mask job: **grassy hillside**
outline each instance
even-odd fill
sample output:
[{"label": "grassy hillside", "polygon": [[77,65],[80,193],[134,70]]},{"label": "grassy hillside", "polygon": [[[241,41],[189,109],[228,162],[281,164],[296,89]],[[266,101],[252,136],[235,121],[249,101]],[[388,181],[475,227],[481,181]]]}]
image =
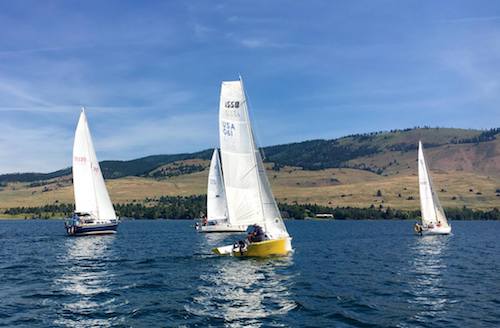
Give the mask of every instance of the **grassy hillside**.
[{"label": "grassy hillside", "polygon": [[[308,170],[292,167],[285,167],[276,172],[269,167],[268,174],[275,195],[281,203],[314,203],[331,206],[344,206],[361,207],[379,206],[403,209],[417,209],[419,205],[417,178],[415,174],[401,174],[385,176],[362,170],[344,168],[340,169]],[[476,209],[490,209],[500,205],[500,178],[457,171],[446,172],[432,171],[434,182],[440,198],[445,207],[460,207],[465,206]],[[143,177],[130,177],[108,180],[107,185],[114,203],[142,202],[147,198],[155,198],[163,195],[172,196],[184,196],[205,194],[208,170],[159,179],[154,179]],[[66,203],[73,203],[71,180],[58,178],[50,181],[44,185],[30,187],[29,183],[11,183],[0,191],[0,209],[23,206],[38,206],[57,202]],[[382,196],[376,196],[379,189]]]},{"label": "grassy hillside", "polygon": [[[426,154],[440,199],[445,207],[468,207],[478,209],[490,209],[500,205],[500,139],[497,134],[473,130],[449,129],[412,129],[408,130],[350,136],[333,140],[317,140],[264,148],[269,178],[274,192],[279,201],[285,203],[315,203],[331,206],[376,207],[407,209],[417,209],[419,205],[416,172],[416,144],[421,139],[426,147]],[[152,156],[132,161],[109,161],[101,163],[107,177],[116,177],[106,181],[114,203],[143,202],[147,198],[182,195],[186,196],[206,193],[206,183],[211,149],[193,154],[165,155]],[[71,175],[67,169],[42,176],[26,175],[16,179],[14,175],[5,176],[0,191],[0,210],[20,206],[38,206],[48,204],[73,202]],[[377,196],[379,189],[381,196]]]},{"label": "grassy hillside", "polygon": [[[310,170],[345,167],[359,168],[381,173],[383,165],[375,165],[366,159],[375,156],[385,157],[388,153],[407,153],[416,150],[417,141],[421,139],[426,148],[438,147],[446,145],[474,145],[485,144],[494,140],[500,129],[494,129],[486,131],[444,128],[417,128],[415,129],[397,130],[355,135],[329,140],[316,140],[266,147],[262,149],[265,161],[275,163],[276,166],[295,166]],[[169,155],[155,155],[127,161],[101,161],[101,168],[106,179],[114,179],[129,176],[153,176],[151,172],[164,165],[178,161],[197,159],[205,160],[210,158],[212,150],[208,149],[201,152]],[[64,176],[71,173],[71,169],[67,168],[49,173],[17,173],[0,175],[0,182],[30,182],[50,179]],[[488,153],[489,149],[479,149],[478,154],[484,157],[490,157],[495,154]]]}]

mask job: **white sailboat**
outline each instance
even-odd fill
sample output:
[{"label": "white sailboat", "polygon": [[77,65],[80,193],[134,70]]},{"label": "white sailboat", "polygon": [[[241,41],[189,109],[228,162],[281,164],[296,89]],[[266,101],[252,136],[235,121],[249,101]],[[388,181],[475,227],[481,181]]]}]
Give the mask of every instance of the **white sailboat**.
[{"label": "white sailboat", "polygon": [[208,179],[207,190],[207,214],[206,218],[202,220],[201,224],[196,225],[199,232],[211,233],[216,232],[243,232],[247,230],[247,225],[243,225],[233,224],[229,218],[222,170],[218,150],[215,148],[211,161]]},{"label": "white sailboat", "polygon": [[415,232],[422,234],[449,234],[451,231],[451,227],[449,224],[439,200],[437,194],[434,190],[432,181],[424,155],[422,144],[419,140],[418,159],[418,166],[419,188],[421,210],[422,224],[415,224]]},{"label": "white sailboat", "polygon": [[221,154],[229,217],[231,221],[241,225],[257,225],[261,241],[253,241],[215,248],[214,253],[222,255],[253,256],[286,255],[292,250],[290,237],[285,226],[270,187],[259,150],[256,145],[249,117],[246,98],[241,78],[237,81],[222,81],[219,113]]},{"label": "white sailboat", "polygon": [[73,150],[73,167],[72,165],[75,203],[75,211],[73,217],[65,224],[68,235],[80,235],[99,234],[116,233],[118,222],[112,203],[110,199],[96,155],[84,109],[82,108],[78,124],[76,129]]}]

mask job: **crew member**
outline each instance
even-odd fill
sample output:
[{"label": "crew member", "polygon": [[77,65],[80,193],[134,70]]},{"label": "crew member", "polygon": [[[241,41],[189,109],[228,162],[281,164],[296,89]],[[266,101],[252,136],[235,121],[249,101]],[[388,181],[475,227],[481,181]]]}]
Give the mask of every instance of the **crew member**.
[{"label": "crew member", "polygon": [[259,225],[255,224],[253,225],[253,229],[248,235],[248,240],[251,242],[260,242],[265,240],[265,235],[263,229]]}]

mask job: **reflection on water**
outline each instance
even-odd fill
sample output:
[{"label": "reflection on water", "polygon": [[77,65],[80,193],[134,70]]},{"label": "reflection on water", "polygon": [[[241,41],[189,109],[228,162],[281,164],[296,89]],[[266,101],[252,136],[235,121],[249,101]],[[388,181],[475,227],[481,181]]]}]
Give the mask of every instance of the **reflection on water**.
[{"label": "reflection on water", "polygon": [[[112,312],[114,300],[110,288],[113,276],[108,270],[108,263],[111,256],[111,246],[115,238],[114,236],[91,236],[67,238],[66,245],[66,253],[60,255],[57,260],[65,268],[61,276],[55,279],[56,288],[62,290],[67,297],[61,306],[61,310],[55,324],[67,327],[109,327],[113,322],[108,319],[106,314]],[[86,317],[92,315],[92,320]],[[103,318],[96,319],[96,315]]]},{"label": "reflection on water", "polygon": [[418,321],[423,321],[435,317],[441,316],[445,314],[448,301],[448,295],[446,290],[443,286],[443,278],[446,267],[446,261],[444,260],[450,236],[424,236],[415,240],[415,254],[412,260],[412,266],[415,279],[410,282],[410,291],[413,296],[408,302],[412,304],[418,309],[414,319]]},{"label": "reflection on water", "polygon": [[244,238],[243,232],[242,234],[224,233],[204,233],[203,236],[202,242],[199,246],[203,249],[210,249],[214,247],[220,246],[222,245],[224,240],[231,239],[234,241]]},{"label": "reflection on water", "polygon": [[[200,283],[197,289],[197,293],[190,305],[186,306],[186,310],[196,315],[222,319],[227,327],[262,327],[264,319],[273,316],[285,314],[297,306],[291,298],[289,287],[291,283],[291,275],[288,269],[293,265],[292,257],[284,258],[262,259],[243,259],[224,257],[212,257],[213,265],[210,270],[200,276]],[[219,237],[213,236],[207,236],[205,247],[212,247]]]}]

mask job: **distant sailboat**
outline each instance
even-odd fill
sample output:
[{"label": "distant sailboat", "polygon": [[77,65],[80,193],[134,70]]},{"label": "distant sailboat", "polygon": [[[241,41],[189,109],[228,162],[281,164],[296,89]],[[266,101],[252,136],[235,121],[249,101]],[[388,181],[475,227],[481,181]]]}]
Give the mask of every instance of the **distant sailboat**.
[{"label": "distant sailboat", "polygon": [[432,181],[424,155],[422,144],[419,140],[418,159],[418,165],[419,187],[421,210],[422,224],[415,224],[415,232],[422,234],[449,234],[451,231],[451,227],[449,224],[439,200],[437,194],[434,190]]},{"label": "distant sailboat", "polygon": [[233,224],[229,218],[222,170],[218,150],[215,148],[211,161],[208,179],[207,190],[207,217],[203,219],[202,223],[197,225],[197,230],[200,232],[210,233],[219,232],[243,232],[247,230],[247,225],[243,225]]},{"label": "distant sailboat", "polygon": [[259,150],[256,145],[250,122],[245,94],[242,81],[222,81],[219,116],[220,120],[220,140],[222,163],[229,216],[230,220],[245,225],[254,225],[254,233],[258,234],[260,241],[254,240],[213,249],[214,253],[221,255],[252,256],[286,255],[292,250],[291,241],[272,193]]},{"label": "distant sailboat", "polygon": [[73,217],[65,224],[68,235],[80,235],[99,234],[116,233],[118,222],[112,203],[110,199],[96,155],[93,144],[84,109],[82,108],[78,124],[76,129],[73,150],[73,177],[75,204],[75,211]]}]

